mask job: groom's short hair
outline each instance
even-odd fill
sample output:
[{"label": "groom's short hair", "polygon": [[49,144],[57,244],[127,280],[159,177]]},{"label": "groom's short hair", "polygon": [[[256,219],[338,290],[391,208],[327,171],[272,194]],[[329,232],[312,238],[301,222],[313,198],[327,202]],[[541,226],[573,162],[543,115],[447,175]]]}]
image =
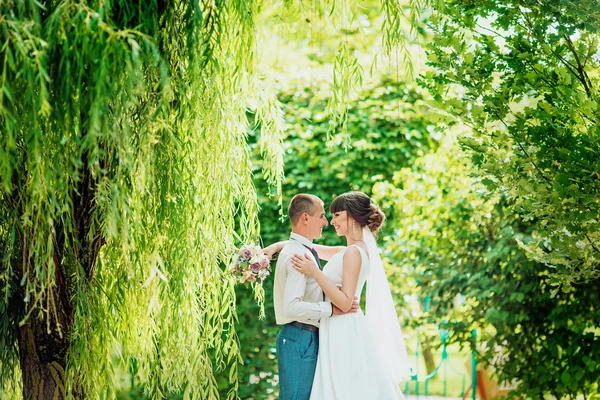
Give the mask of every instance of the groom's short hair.
[{"label": "groom's short hair", "polygon": [[313,215],[317,210],[317,206],[318,202],[322,203],[321,199],[314,195],[308,194],[297,194],[291,199],[288,210],[288,215],[291,221],[292,225],[296,224],[303,213],[308,213],[306,214]]}]

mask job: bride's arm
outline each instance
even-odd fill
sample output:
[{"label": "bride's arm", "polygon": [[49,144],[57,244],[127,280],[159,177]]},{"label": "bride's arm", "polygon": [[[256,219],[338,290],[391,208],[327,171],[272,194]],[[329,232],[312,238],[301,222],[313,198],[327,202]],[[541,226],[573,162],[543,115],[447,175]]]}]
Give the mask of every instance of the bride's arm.
[{"label": "bride's arm", "polygon": [[262,249],[262,250],[267,256],[270,261],[275,253],[281,252],[281,251],[285,246],[288,242],[289,241],[281,241],[272,244]]},{"label": "bride's arm", "polygon": [[342,282],[341,290],[331,282],[327,276],[319,269],[313,261],[305,256],[294,255],[292,262],[296,269],[314,278],[332,303],[345,313],[351,309],[357,287],[361,264],[361,255],[358,249],[350,246],[344,255],[343,263]]},{"label": "bride's arm", "polygon": [[[320,259],[327,261],[331,259],[337,253],[345,248],[344,246],[333,246],[319,245],[315,244],[314,247],[318,254]],[[261,250],[268,256],[269,259],[272,259],[273,255],[281,251],[289,241],[281,241],[272,244]]]},{"label": "bride's arm", "polygon": [[328,261],[329,260],[337,253],[345,248],[344,246],[331,246],[321,245],[315,244],[314,247],[318,254],[320,259]]}]

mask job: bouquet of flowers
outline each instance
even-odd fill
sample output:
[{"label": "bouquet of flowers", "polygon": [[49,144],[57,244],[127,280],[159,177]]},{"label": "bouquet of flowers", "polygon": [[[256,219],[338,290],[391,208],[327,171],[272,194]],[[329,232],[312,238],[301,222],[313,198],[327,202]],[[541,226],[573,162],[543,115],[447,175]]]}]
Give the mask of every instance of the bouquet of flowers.
[{"label": "bouquet of flowers", "polygon": [[264,291],[262,284],[266,277],[270,275],[271,270],[270,261],[266,254],[264,254],[259,246],[251,244],[247,244],[242,246],[234,256],[231,265],[230,270],[237,282],[244,283],[250,282],[254,290],[254,298],[260,308],[259,317],[261,320],[265,318],[264,305]]},{"label": "bouquet of flowers", "polygon": [[270,275],[270,261],[267,256],[262,252],[260,247],[250,244],[248,244],[241,247],[237,253],[233,258],[231,269],[234,274],[238,277],[239,282],[243,283],[248,282],[258,282],[262,283],[266,277]]}]

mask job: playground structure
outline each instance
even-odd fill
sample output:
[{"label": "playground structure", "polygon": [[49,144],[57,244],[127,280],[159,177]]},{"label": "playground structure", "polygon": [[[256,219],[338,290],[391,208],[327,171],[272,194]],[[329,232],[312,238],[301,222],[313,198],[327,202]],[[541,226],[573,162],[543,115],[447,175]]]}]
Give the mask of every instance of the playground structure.
[{"label": "playground structure", "polygon": [[[477,364],[477,357],[475,349],[477,348],[477,330],[471,331],[472,339],[472,349],[470,359],[465,362],[465,371],[458,371],[451,366],[450,367],[456,375],[460,376],[462,380],[462,386],[460,397],[464,400],[470,398],[474,400],[478,398],[482,400],[491,400],[498,397],[508,395],[511,389],[516,389],[516,384],[501,387],[492,379],[488,370]],[[415,368],[410,378],[405,384],[403,392],[406,395],[413,394],[418,400],[420,396],[429,397],[429,382],[441,373],[443,381],[443,398],[448,396],[447,390],[449,359],[447,347],[449,333],[444,323],[442,327],[438,326],[438,330],[442,344],[441,348],[442,350],[440,362],[432,372],[426,375],[422,381],[419,380],[421,348],[420,332],[418,327],[416,331],[415,364]],[[424,303],[424,308],[426,312],[429,307],[429,296],[426,296]],[[410,393],[410,381],[415,382],[415,388],[414,393]],[[470,377],[470,385],[466,388],[467,377]],[[423,386],[423,391],[421,394],[421,386]],[[499,353],[498,357],[502,357]]]},{"label": "playground structure", "polygon": [[[409,380],[406,382],[403,392],[406,395],[414,394],[418,400],[420,396],[429,397],[429,382],[441,373],[443,380],[443,396],[447,398],[448,367],[449,357],[447,347],[448,331],[443,328],[439,328],[440,337],[442,344],[441,360],[434,370],[425,376],[423,380],[419,380],[421,349],[419,329],[417,327],[416,336],[415,367],[411,376],[410,380],[415,382],[415,386],[414,393],[410,392]],[[477,374],[471,374],[471,385],[465,390],[467,378],[467,370],[463,371],[465,372],[453,370],[454,373],[462,378],[462,387],[460,397],[466,399],[471,387],[477,387]],[[471,366],[470,371],[476,371],[476,354],[473,349],[470,361]],[[472,331],[474,341],[476,338],[476,331]],[[473,400],[477,399],[474,391],[472,396]],[[423,386],[423,392],[420,391]]]}]

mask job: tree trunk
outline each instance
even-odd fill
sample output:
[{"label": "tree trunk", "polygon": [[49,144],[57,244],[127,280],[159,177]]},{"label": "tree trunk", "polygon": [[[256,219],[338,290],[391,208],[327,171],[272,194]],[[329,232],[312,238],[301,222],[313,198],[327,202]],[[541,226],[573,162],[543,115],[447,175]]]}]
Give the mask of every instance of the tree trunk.
[{"label": "tree trunk", "polygon": [[[56,286],[52,289],[54,305],[46,304],[45,307],[50,313],[43,312],[39,316],[34,312],[23,326],[19,328],[18,337],[20,364],[22,372],[23,392],[23,400],[59,400],[66,399],[67,391],[65,380],[66,359],[70,343],[70,335],[73,323],[73,309],[69,297],[71,283],[66,280],[68,275],[57,250],[53,255],[55,268],[55,280]],[[77,191],[73,192],[73,200],[75,220],[73,225],[78,226],[74,233],[76,240],[76,256],[89,281],[93,278],[98,253],[103,241],[100,235],[88,239],[93,216],[92,212],[95,183],[89,170],[85,170]],[[73,387],[70,394],[77,399],[83,399],[84,395],[81,388]],[[63,249],[64,239],[60,234],[56,239],[56,249]],[[87,152],[83,156],[84,164],[87,165]],[[62,228],[55,231],[62,232]]]},{"label": "tree trunk", "polygon": [[425,336],[425,340],[422,341],[422,353],[426,368],[427,374],[431,374],[435,370],[436,366],[432,349],[431,343],[431,339],[427,336]]},{"label": "tree trunk", "polygon": [[36,400],[40,399],[57,400],[66,399],[65,384],[65,374],[66,354],[68,346],[65,340],[60,338],[57,331],[52,329],[49,334],[46,329],[46,324],[41,321],[32,321],[19,328],[18,339],[20,363],[22,372],[23,390],[23,400]]},{"label": "tree trunk", "polygon": [[[30,316],[26,323],[18,329],[18,341],[20,364],[22,372],[23,394],[24,400],[61,400],[66,398],[65,371],[70,334],[73,322],[72,308],[67,297],[67,287],[56,253],[54,257],[56,268],[56,285],[53,290],[54,294],[54,308],[57,312],[42,313],[41,317],[35,314]],[[75,398],[83,398],[75,387],[72,393]],[[51,318],[48,322],[45,318]]]}]

